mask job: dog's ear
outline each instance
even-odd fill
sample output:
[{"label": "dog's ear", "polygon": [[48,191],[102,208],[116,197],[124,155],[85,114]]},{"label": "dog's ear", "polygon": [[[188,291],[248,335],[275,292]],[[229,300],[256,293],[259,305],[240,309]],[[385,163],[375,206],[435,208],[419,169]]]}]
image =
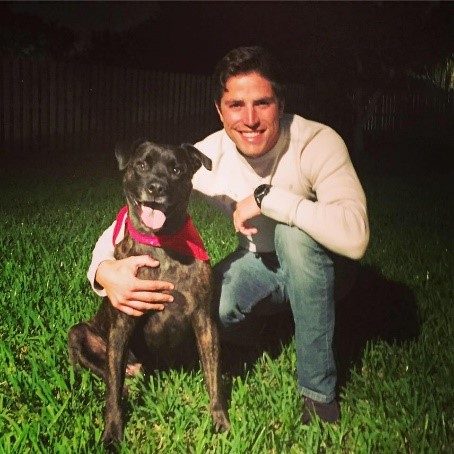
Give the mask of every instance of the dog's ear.
[{"label": "dog's ear", "polygon": [[119,142],[115,144],[115,155],[119,165],[119,170],[124,170],[127,166],[131,157],[138,146],[147,141],[147,140],[142,138],[132,141],[125,141]]},{"label": "dog's ear", "polygon": [[131,154],[130,145],[124,142],[120,142],[115,144],[115,156],[118,162],[119,168],[120,170],[124,170],[126,167],[129,161]]},{"label": "dog's ear", "polygon": [[181,148],[185,150],[191,162],[193,169],[194,174],[202,165],[208,170],[212,170],[212,160],[191,144],[187,143],[182,143]]}]

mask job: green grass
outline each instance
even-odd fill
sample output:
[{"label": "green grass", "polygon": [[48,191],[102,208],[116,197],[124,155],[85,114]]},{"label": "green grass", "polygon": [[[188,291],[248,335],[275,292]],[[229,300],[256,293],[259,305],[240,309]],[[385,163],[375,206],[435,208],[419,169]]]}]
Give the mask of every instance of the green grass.
[{"label": "green grass", "polygon": [[[437,453],[452,452],[454,429],[453,331],[454,319],[452,236],[454,232],[450,178],[408,179],[370,175],[363,178],[369,201],[372,234],[370,247],[361,264],[374,279],[365,284],[357,299],[350,301],[340,322],[343,370],[341,393],[343,415],[339,425],[333,427],[317,423],[309,427],[300,425],[301,404],[296,385],[293,340],[276,355],[264,353],[240,374],[225,375],[232,429],[228,434],[212,434],[206,391],[200,370],[179,369],[159,372],[150,377],[139,376],[129,381],[128,418],[122,452],[209,453]],[[85,276],[93,246],[101,231],[108,226],[123,203],[119,175],[91,175],[75,172],[63,176],[41,175],[2,176],[0,184],[0,273],[0,453],[100,453],[104,384],[87,371],[74,371],[67,361],[66,332],[71,325],[92,315],[100,302],[90,289]],[[199,201],[193,201],[192,215],[200,229],[214,264],[236,246],[229,223]],[[406,289],[404,304],[389,290]]]}]

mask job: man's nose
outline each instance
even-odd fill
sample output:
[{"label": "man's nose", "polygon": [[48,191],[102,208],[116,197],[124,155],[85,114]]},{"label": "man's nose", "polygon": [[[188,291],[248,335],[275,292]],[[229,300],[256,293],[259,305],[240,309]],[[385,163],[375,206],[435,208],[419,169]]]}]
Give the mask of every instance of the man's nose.
[{"label": "man's nose", "polygon": [[251,128],[257,127],[260,121],[255,108],[254,106],[249,106],[251,107],[246,107],[245,111],[244,124]]}]

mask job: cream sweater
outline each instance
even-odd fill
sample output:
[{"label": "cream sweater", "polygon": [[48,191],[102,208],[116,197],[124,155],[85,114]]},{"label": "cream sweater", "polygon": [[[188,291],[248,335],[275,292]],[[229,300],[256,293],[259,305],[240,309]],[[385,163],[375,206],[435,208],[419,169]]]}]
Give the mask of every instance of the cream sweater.
[{"label": "cream sweater", "polygon": [[[211,172],[202,167],[193,177],[194,190],[202,194],[224,211],[231,218],[237,202],[252,194],[255,188],[261,184],[268,183],[273,186],[262,202],[262,215],[248,222],[258,228],[258,233],[248,237],[238,235],[239,245],[253,252],[268,252],[274,250],[274,227],[279,222],[300,228],[329,250],[352,259],[360,259],[365,253],[369,239],[369,230],[365,195],[349,156],[345,143],[335,131],[324,125],[295,115],[285,114],[281,122],[281,134],[276,146],[261,158],[246,158],[238,152],[234,144],[223,130],[214,133],[194,145],[213,160],[213,168]],[[102,296],[103,292],[94,286],[94,277],[100,261],[113,258],[112,236],[114,223],[102,235],[94,248],[92,261],[87,275],[94,289]]]}]

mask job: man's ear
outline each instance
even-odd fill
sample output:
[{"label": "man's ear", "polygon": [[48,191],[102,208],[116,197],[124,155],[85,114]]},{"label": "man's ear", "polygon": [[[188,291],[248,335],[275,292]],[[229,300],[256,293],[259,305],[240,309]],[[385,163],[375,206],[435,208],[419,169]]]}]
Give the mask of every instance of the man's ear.
[{"label": "man's ear", "polygon": [[221,112],[221,110],[220,106],[216,101],[215,104],[216,110],[219,116],[221,122],[224,123],[223,116]]},{"label": "man's ear", "polygon": [[284,101],[283,99],[278,101],[279,103],[279,118],[282,118],[283,114],[284,116],[285,103],[285,99]]}]

